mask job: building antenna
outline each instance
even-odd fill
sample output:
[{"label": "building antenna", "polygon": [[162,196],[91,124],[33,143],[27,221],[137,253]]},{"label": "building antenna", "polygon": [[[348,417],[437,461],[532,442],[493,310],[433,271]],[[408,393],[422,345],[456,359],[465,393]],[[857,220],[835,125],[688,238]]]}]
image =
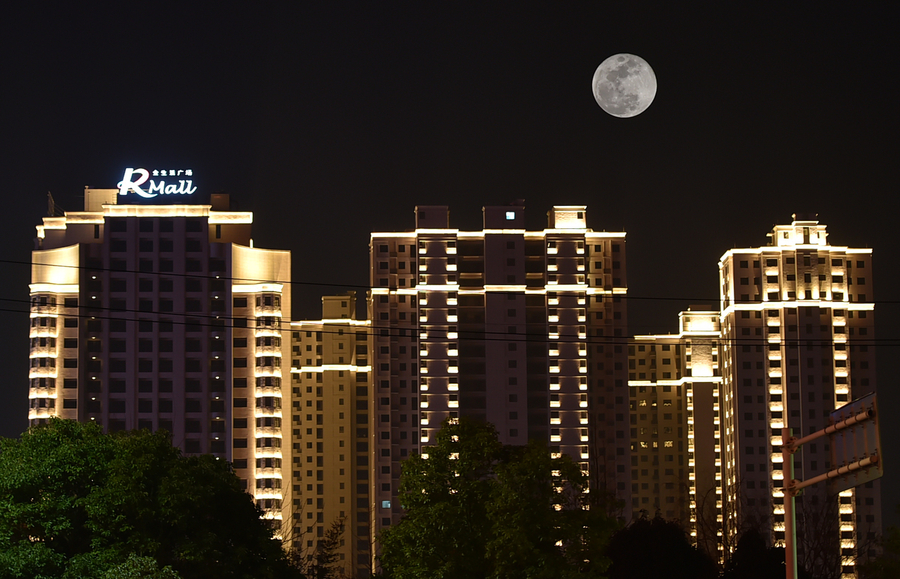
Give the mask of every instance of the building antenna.
[{"label": "building antenna", "polygon": [[57,216],[57,207],[54,199],[51,192],[49,191],[47,192],[48,202],[48,214],[50,217]]},{"label": "building antenna", "polygon": [[65,214],[65,212],[63,208],[57,205],[50,191],[47,192],[48,202],[48,214],[50,217],[61,216]]}]

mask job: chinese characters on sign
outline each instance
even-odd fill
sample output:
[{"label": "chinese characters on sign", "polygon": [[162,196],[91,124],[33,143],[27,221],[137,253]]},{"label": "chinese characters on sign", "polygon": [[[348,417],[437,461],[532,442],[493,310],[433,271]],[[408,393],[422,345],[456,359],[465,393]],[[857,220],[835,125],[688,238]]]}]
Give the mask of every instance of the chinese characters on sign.
[{"label": "chinese characters on sign", "polygon": [[175,177],[168,184],[163,180],[150,179],[151,172],[142,168],[126,168],[123,178],[118,184],[119,195],[126,195],[131,191],[143,198],[153,198],[159,195],[191,195],[198,189],[192,185],[192,179],[184,179],[180,177],[192,177],[192,169],[166,170],[152,170],[152,177]]}]

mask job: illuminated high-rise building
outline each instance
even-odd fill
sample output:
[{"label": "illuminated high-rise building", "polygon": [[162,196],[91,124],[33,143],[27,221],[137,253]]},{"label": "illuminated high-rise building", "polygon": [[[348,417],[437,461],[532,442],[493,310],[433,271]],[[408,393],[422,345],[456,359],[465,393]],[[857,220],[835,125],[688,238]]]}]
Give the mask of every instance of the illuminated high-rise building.
[{"label": "illuminated high-rise building", "polygon": [[632,517],[659,515],[684,522],[696,544],[715,560],[722,561],[724,555],[720,538],[722,515],[721,432],[719,401],[721,386],[719,312],[703,306],[696,306],[679,314],[679,333],[672,335],[637,335],[629,346],[629,382],[631,397],[631,441]]},{"label": "illuminated high-rise building", "polygon": [[630,504],[630,452],[628,426],[625,233],[596,232],[587,227],[585,206],[556,206],[549,213],[548,228],[538,231],[525,230],[525,207],[520,203],[484,208],[483,231],[462,231],[450,227],[447,206],[417,206],[414,231],[372,234],[370,245],[371,288],[368,303],[373,338],[371,343],[373,387],[370,410],[372,529],[376,531],[398,522],[402,513],[397,497],[401,461],[432,443],[444,420],[467,416],[493,423],[505,444],[525,444],[529,439],[545,440],[553,453],[566,453],[590,473],[593,489],[611,493]]},{"label": "illuminated high-rise building", "polygon": [[[804,436],[827,427],[830,412],[875,389],[872,250],[830,245],[825,228],[814,216],[795,216],[793,223],[774,227],[767,246],[727,250],[720,260],[722,391],[721,396],[724,535],[733,537],[751,526],[761,530],[774,545],[784,542],[784,509],[781,428],[788,425],[796,436]],[[871,556],[868,550],[881,527],[879,481],[874,481],[833,495],[825,483],[808,487],[797,501],[798,561],[812,572],[841,569],[842,577],[855,577],[855,558]],[[833,468],[828,437],[805,445],[794,455],[795,479],[806,480]]]},{"label": "illuminated high-rise building", "polygon": [[336,530],[340,533],[339,544],[333,553],[337,557],[332,566],[341,569],[345,577],[367,577],[371,568],[371,536],[369,524],[369,433],[370,367],[368,363],[369,322],[356,319],[356,294],[323,297],[322,320],[292,322],[292,367],[291,424],[294,443],[291,452],[293,495],[291,543],[295,553],[306,563],[314,563],[330,531]]},{"label": "illuminated high-rise building", "polygon": [[[678,335],[634,336],[629,349],[629,384],[631,389],[632,511],[690,521],[689,529],[697,545],[722,562],[732,553],[742,533],[755,528],[773,545],[783,545],[785,528],[781,442],[781,428],[787,424],[798,438],[828,427],[830,412],[875,390],[871,250],[829,245],[825,226],[811,217],[800,216],[791,225],[775,226],[767,246],[728,250],[720,260],[720,312],[697,307],[680,314],[680,331]],[[879,480],[837,493],[822,483],[806,488],[797,501],[798,562],[813,574],[855,576],[856,561],[874,556],[874,541],[881,529]],[[833,468],[829,438],[822,438],[802,446],[795,456],[795,479],[808,480]]]},{"label": "illuminated high-rise building", "polygon": [[[228,195],[213,195],[211,205],[154,204],[147,190],[138,195],[128,189],[85,189],[85,210],[46,217],[37,228],[36,247],[32,253],[29,424],[41,424],[52,416],[100,423],[107,432],[140,428],[169,430],[174,444],[189,454],[210,453],[232,462],[245,487],[277,527],[288,498],[283,480],[282,449],[291,445],[282,432],[282,358],[289,344],[290,295],[290,252],[254,248],[250,237],[252,213],[230,211]],[[190,194],[190,180],[179,194]]]}]

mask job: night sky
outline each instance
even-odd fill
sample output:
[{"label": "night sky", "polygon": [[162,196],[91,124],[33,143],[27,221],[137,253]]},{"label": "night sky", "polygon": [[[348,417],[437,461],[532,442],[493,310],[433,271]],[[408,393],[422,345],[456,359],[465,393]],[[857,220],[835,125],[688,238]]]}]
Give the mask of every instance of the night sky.
[{"label": "night sky", "polygon": [[[630,334],[675,331],[680,309],[718,302],[718,259],[728,248],[766,245],[766,233],[796,212],[817,212],[835,245],[873,247],[881,414],[900,411],[892,360],[900,353],[900,259],[893,237],[897,232],[898,68],[894,53],[900,9],[863,4],[851,10],[830,10],[821,3],[746,3],[744,9],[692,3],[505,3],[281,2],[262,9],[251,3],[154,3],[139,7],[129,1],[111,9],[81,3],[4,8],[0,17],[0,167],[2,175],[0,322],[3,326],[0,436],[16,436],[27,426],[28,282],[34,228],[46,213],[46,191],[66,210],[82,210],[84,186],[115,187],[126,167],[193,168],[198,195],[226,191],[241,210],[253,210],[255,246],[293,250],[294,318],[320,317],[320,295],[366,286],[369,232],[412,229],[415,204],[450,205],[452,227],[481,229],[481,207],[525,198],[528,229],[542,229],[552,205],[586,204],[589,228],[627,232]],[[652,65],[660,86],[650,109],[631,119],[613,118],[598,108],[589,89],[594,69],[606,58],[621,51],[640,55]],[[887,464],[886,486],[898,488],[900,419],[881,425]],[[900,494],[892,489],[883,496],[889,523]]]}]

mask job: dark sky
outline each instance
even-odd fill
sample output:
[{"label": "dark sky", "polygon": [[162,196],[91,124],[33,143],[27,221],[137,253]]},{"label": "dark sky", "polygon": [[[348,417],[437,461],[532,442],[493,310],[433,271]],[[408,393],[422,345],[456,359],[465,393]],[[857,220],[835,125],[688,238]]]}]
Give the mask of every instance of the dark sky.
[{"label": "dark sky", "polygon": [[[115,187],[125,167],[193,167],[198,192],[224,191],[255,216],[255,246],[292,249],[296,317],[318,317],[321,294],[366,285],[369,231],[411,229],[415,204],[450,204],[452,226],[480,230],[482,206],[526,199],[528,228],[542,228],[553,204],[586,204],[591,228],[627,231],[630,333],[676,331],[677,312],[689,304],[717,302],[717,259],[730,247],[763,245],[773,223],[788,223],[793,212],[817,212],[836,245],[873,247],[881,407],[887,413],[900,409],[890,362],[900,353],[900,275],[896,244],[898,93],[895,29],[899,9],[867,6],[835,11],[819,3],[746,3],[747,8],[711,8],[715,4],[563,2],[274,3],[263,9],[249,3],[127,3],[112,9],[84,5],[5,8],[0,16],[0,191],[5,208],[0,217],[0,321],[3,325],[0,435],[15,436],[25,428],[27,411],[27,288],[34,227],[46,213],[46,191],[66,210],[80,210],[83,186]],[[623,51],[642,56],[655,69],[660,89],[650,109],[631,120],[610,117],[595,104],[589,86],[595,68],[607,57]],[[887,486],[898,487],[896,466],[898,427],[885,424]],[[888,513],[900,500],[900,494],[885,494]]]}]

